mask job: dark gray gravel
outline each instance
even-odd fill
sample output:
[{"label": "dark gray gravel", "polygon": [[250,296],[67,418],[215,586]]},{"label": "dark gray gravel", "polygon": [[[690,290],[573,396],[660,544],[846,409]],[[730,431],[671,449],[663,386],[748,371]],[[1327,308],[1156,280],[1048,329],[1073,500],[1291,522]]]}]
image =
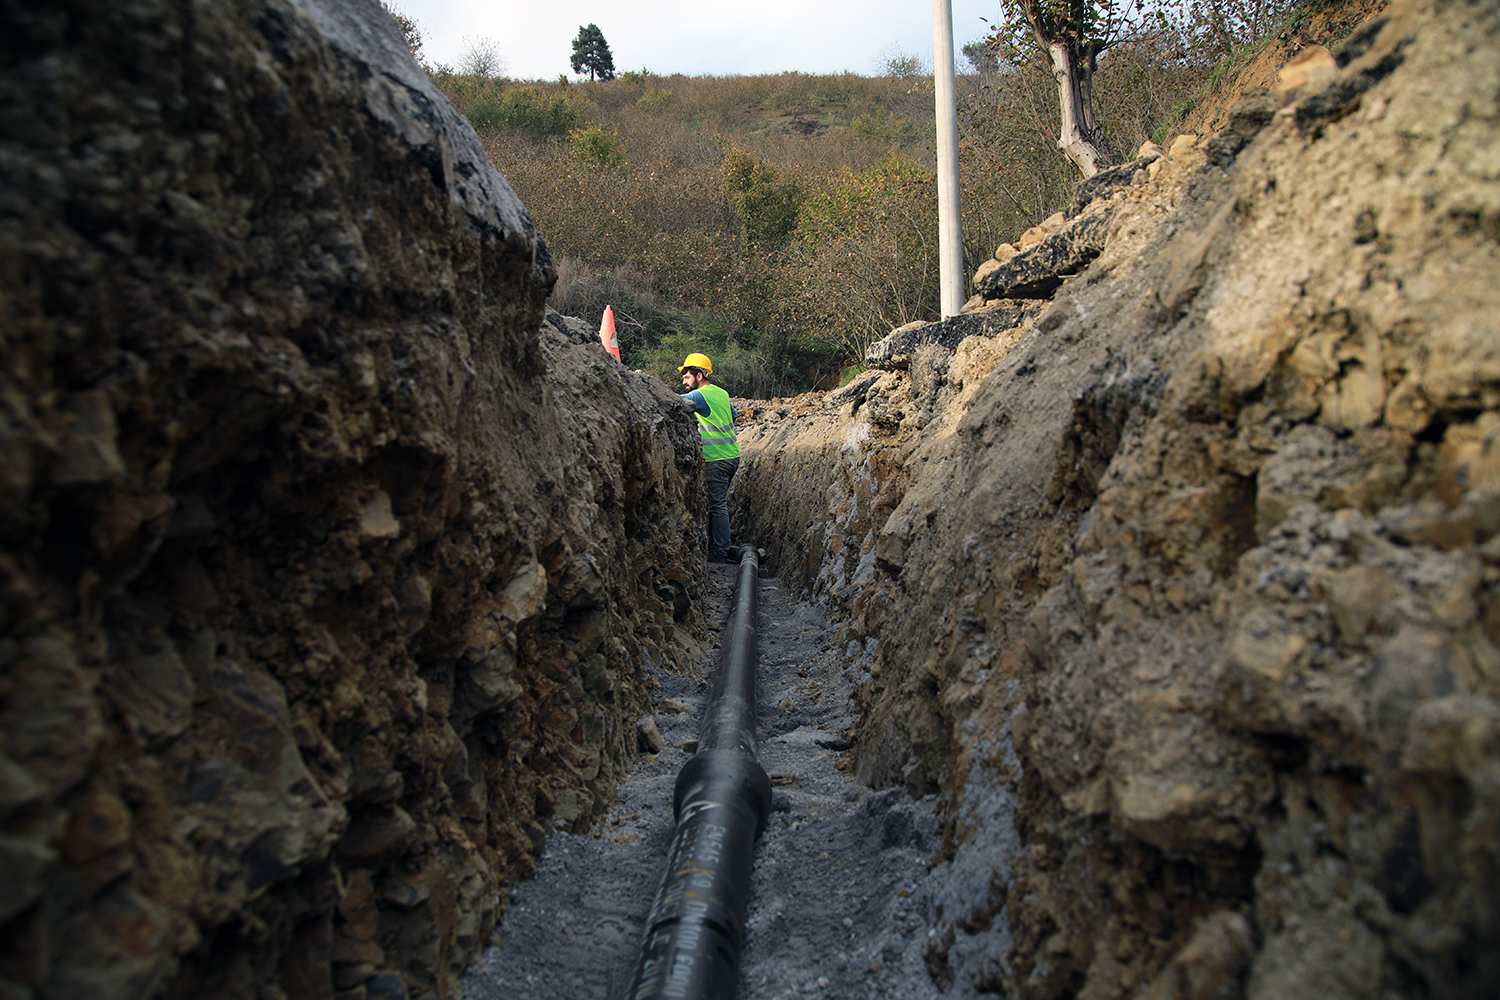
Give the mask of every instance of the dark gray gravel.
[{"label": "dark gray gravel", "polygon": [[[819,607],[784,592],[776,580],[761,580],[758,684],[761,763],[774,780],[773,813],[757,848],[739,990],[741,1000],[804,996],[922,1000],[942,996],[928,975],[922,956],[947,864],[928,869],[938,842],[933,800],[913,801],[901,789],[870,790],[845,778],[843,732],[853,722],[851,677],[858,671],[837,650],[836,630]],[[621,1000],[629,983],[639,939],[663,869],[673,830],[671,798],[676,775],[689,756],[682,746],[696,739],[709,674],[717,662],[717,647],[697,678],[660,674],[656,719],[665,743],[661,755],[643,756],[637,770],[621,785],[614,810],[593,835],[552,834],[533,880],[512,887],[506,914],[493,943],[462,981],[464,1000],[517,1000],[565,998]],[[705,600],[727,634],[738,567],[711,566]],[[670,712],[672,700],[692,711]]]}]

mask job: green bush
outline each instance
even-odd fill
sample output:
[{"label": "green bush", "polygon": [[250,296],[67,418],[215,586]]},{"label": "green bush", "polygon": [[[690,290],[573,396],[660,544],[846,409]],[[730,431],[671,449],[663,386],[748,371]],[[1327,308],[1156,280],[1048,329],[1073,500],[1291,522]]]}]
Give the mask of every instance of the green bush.
[{"label": "green bush", "polygon": [[673,102],[673,95],[670,91],[659,89],[651,88],[646,90],[636,102],[638,106],[647,111],[659,111],[664,109]]},{"label": "green bush", "polygon": [[850,122],[853,133],[860,138],[888,143],[901,146],[908,145],[915,141],[920,134],[917,124],[909,119],[902,118],[892,115],[888,109],[879,106],[864,114],[855,116]]},{"label": "green bush", "polygon": [[746,237],[751,243],[774,247],[785,246],[797,225],[799,212],[805,197],[801,187],[794,182],[785,180],[776,168],[760,161],[744,150],[736,148],[726,153],[721,167],[722,189],[740,222]]},{"label": "green bush", "polygon": [[567,97],[552,97],[539,87],[501,89],[491,88],[474,96],[462,110],[476,128],[490,127],[526,133],[536,138],[561,137],[567,135],[578,126],[581,116],[577,102]]},{"label": "green bush", "polygon": [[1171,134],[1193,110],[1197,105],[1197,95],[1189,95],[1176,102],[1167,118],[1153,129],[1150,137],[1152,141],[1159,144],[1164,143]]},{"label": "green bush", "polygon": [[842,347],[849,361],[861,360],[868,345],[897,327],[918,319],[936,319],[939,305],[937,235],[938,220],[936,175],[930,168],[892,153],[879,163],[860,171],[846,170],[806,201],[800,214],[782,298],[789,315],[800,325],[823,331],[826,338]]},{"label": "green bush", "polygon": [[573,156],[579,162],[609,169],[620,169],[625,166],[626,158],[621,138],[617,132],[597,126],[572,129],[568,134]]},{"label": "green bush", "polygon": [[705,353],[714,364],[713,380],[733,396],[745,398],[764,398],[795,395],[806,390],[806,383],[777,337],[733,338],[723,322],[700,314],[682,314],[678,327],[653,347],[631,355],[629,361],[632,366],[660,378],[670,386],[680,387],[680,373],[675,369],[689,353]]}]

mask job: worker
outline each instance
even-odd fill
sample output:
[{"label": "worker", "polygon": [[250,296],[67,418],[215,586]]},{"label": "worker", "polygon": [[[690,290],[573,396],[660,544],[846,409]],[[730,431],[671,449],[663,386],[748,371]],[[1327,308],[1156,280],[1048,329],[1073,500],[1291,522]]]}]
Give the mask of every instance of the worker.
[{"label": "worker", "polygon": [[678,370],[682,373],[682,384],[687,391],[680,396],[697,417],[705,467],[705,475],[709,496],[709,561],[718,563],[729,562],[730,528],[727,497],[730,483],[739,465],[740,450],[736,442],[733,424],[738,415],[726,391],[707,381],[713,370],[711,359],[700,353],[689,353]]}]

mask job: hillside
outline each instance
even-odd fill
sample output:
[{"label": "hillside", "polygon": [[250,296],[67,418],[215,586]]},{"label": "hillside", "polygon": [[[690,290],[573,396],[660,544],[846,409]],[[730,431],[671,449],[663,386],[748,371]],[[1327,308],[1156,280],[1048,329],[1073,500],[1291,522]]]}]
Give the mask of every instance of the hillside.
[{"label": "hillside", "polygon": [[[588,317],[614,305],[629,364],[668,379],[682,355],[698,347],[712,347],[726,385],[742,395],[767,396],[834,387],[860,365],[865,348],[895,326],[938,318],[932,81],[897,62],[885,76],[783,74],[763,77],[684,77],[633,71],[607,82],[509,81],[435,71],[435,81],[478,128],[490,157],[525,201],[560,267],[550,304],[566,313]],[[1273,84],[1277,67],[1311,43],[1334,43],[1381,3],[1309,1],[1276,34],[1223,51],[1182,29],[1132,37],[1104,51],[1095,80],[1098,115],[1115,160],[1130,160],[1144,141],[1216,131],[1240,87]],[[1056,86],[1035,51],[959,66],[960,158],[966,273],[1070,202],[1078,173],[1057,149]]]},{"label": "hillside", "polygon": [[[856,364],[868,343],[909,320],[936,317],[936,197],[931,79],[916,74],[694,78],[631,71],[612,81],[589,83],[491,80],[436,71],[434,79],[477,127],[491,159],[524,199],[561,268],[553,307],[582,316],[600,313],[608,301],[625,318],[623,344],[632,365],[664,376],[692,338],[709,344],[723,360],[723,375],[737,391],[761,396],[836,385],[843,368]],[[1073,168],[1057,153],[1046,71],[1027,61],[1006,77],[994,69],[961,75],[965,242],[972,266],[1070,198]],[[1153,125],[1166,122],[1176,92],[1207,72],[1174,71],[1168,82],[1141,79],[1143,52],[1133,51],[1103,65],[1099,80],[1112,99],[1103,105],[1118,156],[1131,155]]]}]

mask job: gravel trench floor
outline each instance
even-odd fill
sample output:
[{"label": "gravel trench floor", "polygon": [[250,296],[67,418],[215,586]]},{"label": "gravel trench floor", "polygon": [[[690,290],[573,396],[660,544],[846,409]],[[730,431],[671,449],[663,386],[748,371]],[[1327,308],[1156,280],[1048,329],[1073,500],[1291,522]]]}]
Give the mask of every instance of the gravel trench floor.
[{"label": "gravel trench floor", "polygon": [[[784,591],[776,580],[762,578],[758,598],[758,757],[773,782],[773,813],[757,845],[738,995],[745,1000],[803,996],[919,1000],[942,996],[928,974],[923,955],[935,904],[943,894],[942,866],[928,868],[940,840],[933,799],[914,801],[901,789],[871,790],[846,778],[843,767],[852,766],[842,734],[853,721],[851,697],[859,650],[838,650],[836,632],[819,607]],[[718,655],[717,645],[695,678],[659,673],[655,718],[665,743],[661,754],[645,755],[619,790],[615,806],[597,830],[581,836],[559,831],[550,836],[533,879],[513,886],[503,921],[483,955],[461,982],[464,1000],[624,999],[673,831],[672,786],[698,735],[702,705]],[[711,565],[704,598],[719,635],[731,635],[738,566]]]}]

